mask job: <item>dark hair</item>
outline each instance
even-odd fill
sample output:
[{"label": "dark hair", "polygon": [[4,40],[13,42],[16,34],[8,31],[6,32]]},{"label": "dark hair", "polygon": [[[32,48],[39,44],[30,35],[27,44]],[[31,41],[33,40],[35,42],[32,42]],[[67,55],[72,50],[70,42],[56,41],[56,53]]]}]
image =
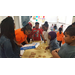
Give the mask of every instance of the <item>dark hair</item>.
[{"label": "dark hair", "polygon": [[0,38],[1,36],[1,23],[0,25]]},{"label": "dark hair", "polygon": [[59,32],[61,35],[62,29],[62,28],[59,28]]},{"label": "dark hair", "polygon": [[39,22],[36,22],[35,25],[39,24]]},{"label": "dark hair", "polygon": [[32,27],[35,28],[35,27],[36,26]]},{"label": "dark hair", "polygon": [[48,28],[48,25],[49,27],[47,20],[44,24],[44,26]]},{"label": "dark hair", "polygon": [[62,24],[62,26],[63,26],[63,25]]},{"label": "dark hair", "polygon": [[71,28],[67,28],[65,31],[68,35],[73,36],[75,36],[75,27],[69,27]]},{"label": "dark hair", "polygon": [[25,35],[25,31],[25,30],[29,30],[32,31],[32,29],[30,25],[28,24],[22,28],[21,31],[23,31]]},{"label": "dark hair", "polygon": [[71,24],[74,25],[75,25],[75,21],[74,23]]},{"label": "dark hair", "polygon": [[14,50],[15,45],[14,41],[15,37],[14,25],[14,21],[12,17],[8,17],[4,19],[1,23],[1,37],[3,34],[6,38],[10,39],[11,45],[12,43],[12,47]]}]

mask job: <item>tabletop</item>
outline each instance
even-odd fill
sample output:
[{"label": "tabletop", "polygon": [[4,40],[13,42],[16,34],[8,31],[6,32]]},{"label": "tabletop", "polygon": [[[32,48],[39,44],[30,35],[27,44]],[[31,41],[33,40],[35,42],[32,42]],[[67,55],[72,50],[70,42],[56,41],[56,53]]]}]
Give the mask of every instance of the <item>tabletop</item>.
[{"label": "tabletop", "polygon": [[39,42],[40,44],[37,48],[33,49],[31,49],[25,50],[21,58],[51,58],[52,56],[52,55],[49,49],[47,50],[44,49],[48,46],[47,42],[45,43],[44,43],[41,41],[36,41],[34,42]]}]

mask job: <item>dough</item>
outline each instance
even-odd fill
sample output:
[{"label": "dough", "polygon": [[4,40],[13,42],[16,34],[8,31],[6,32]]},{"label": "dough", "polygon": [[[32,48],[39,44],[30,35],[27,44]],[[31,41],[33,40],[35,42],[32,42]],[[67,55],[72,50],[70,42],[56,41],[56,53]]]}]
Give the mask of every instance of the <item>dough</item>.
[{"label": "dough", "polygon": [[41,57],[41,55],[38,56]]},{"label": "dough", "polygon": [[44,54],[43,58],[47,57],[45,56]]}]

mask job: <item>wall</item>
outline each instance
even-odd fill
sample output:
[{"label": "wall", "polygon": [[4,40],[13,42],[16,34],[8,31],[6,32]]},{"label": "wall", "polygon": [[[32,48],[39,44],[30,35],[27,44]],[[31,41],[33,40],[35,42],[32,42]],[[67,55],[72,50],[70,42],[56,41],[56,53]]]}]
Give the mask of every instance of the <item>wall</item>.
[{"label": "wall", "polygon": [[70,24],[72,24],[73,16],[66,16],[66,24],[72,25]]},{"label": "wall", "polygon": [[2,20],[8,16],[0,16],[0,24]]},{"label": "wall", "polygon": [[75,15],[72,20],[72,23],[75,22]]},{"label": "wall", "polygon": [[15,29],[19,29],[20,27],[20,22],[21,24],[19,17],[20,16],[14,16],[14,17]]},{"label": "wall", "polygon": [[57,22],[57,16],[45,16],[45,20],[49,22]]}]

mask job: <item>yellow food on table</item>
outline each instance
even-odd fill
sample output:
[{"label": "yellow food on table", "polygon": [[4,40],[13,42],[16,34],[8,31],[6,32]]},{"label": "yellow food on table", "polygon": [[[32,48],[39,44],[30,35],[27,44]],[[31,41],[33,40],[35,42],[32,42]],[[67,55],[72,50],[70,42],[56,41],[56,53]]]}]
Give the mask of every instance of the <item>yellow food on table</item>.
[{"label": "yellow food on table", "polygon": [[34,42],[39,42],[40,44],[37,48],[33,49],[25,50],[22,56],[22,58],[48,58],[52,57],[52,54],[51,54],[49,49],[47,50],[44,49],[48,46],[46,41],[46,43],[44,43],[41,41],[36,41]]}]

